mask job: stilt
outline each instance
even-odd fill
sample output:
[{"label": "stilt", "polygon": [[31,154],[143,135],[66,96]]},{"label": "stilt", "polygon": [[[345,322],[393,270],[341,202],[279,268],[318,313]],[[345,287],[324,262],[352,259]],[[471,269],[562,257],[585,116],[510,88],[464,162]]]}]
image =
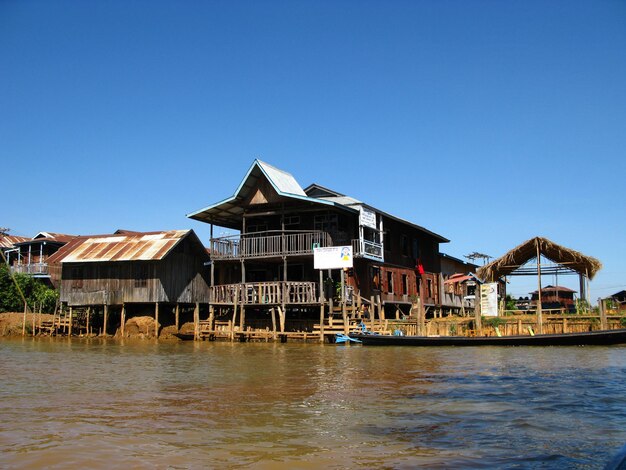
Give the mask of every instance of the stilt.
[{"label": "stilt", "polygon": [[180,304],[176,303],[175,310],[175,326],[177,333],[179,330],[179,305]]},{"label": "stilt", "polygon": [[285,310],[282,309],[285,307],[280,307],[279,305],[278,309],[280,325],[280,332],[283,333],[284,333],[285,327],[285,320],[286,314]]},{"label": "stilt", "polygon": [[196,302],[194,310],[194,340],[199,340],[200,338],[199,323],[199,302]]},{"label": "stilt", "polygon": [[108,305],[106,304],[104,304],[104,312],[103,317],[104,315],[103,322],[103,330],[102,332],[103,336],[106,336],[107,334],[108,312]]},{"label": "stilt", "polygon": [[73,308],[71,307],[70,306],[69,317],[68,336],[72,336],[73,318]]},{"label": "stilt", "polygon": [[121,312],[121,323],[120,327],[121,337],[123,338],[125,335],[125,330],[126,316],[125,305],[123,302]]},{"label": "stilt", "polygon": [[320,342],[323,343],[324,341],[324,321],[325,323],[324,314],[324,305],[323,300],[320,306]]},{"label": "stilt", "polygon": [[275,308],[272,307],[270,310],[271,318],[272,322],[273,340],[276,340],[276,335],[277,331],[276,324],[276,313]]},{"label": "stilt", "polygon": [[245,308],[242,304],[240,311],[240,331],[244,331],[245,319]]},{"label": "stilt", "polygon": [[230,337],[231,341],[234,341],[234,330],[236,322],[236,319],[238,307],[237,299],[235,299],[234,307],[233,312],[233,316],[232,320],[231,325]]},{"label": "stilt", "polygon": [[[214,328],[214,308],[211,304],[209,307],[209,330],[211,330],[211,332]],[[178,330],[178,325],[177,328]]]},{"label": "stilt", "polygon": [[374,330],[375,310],[375,306],[374,297],[372,294],[370,297],[369,315],[370,325],[370,330],[372,331]]},{"label": "stilt", "polygon": [[154,335],[155,333],[155,338],[158,338],[159,332],[159,303],[157,302],[155,302],[155,328]]}]

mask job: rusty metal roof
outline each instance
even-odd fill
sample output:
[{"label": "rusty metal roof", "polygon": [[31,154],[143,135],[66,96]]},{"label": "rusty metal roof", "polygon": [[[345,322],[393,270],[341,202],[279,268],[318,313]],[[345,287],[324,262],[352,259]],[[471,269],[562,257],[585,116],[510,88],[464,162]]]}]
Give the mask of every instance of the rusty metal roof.
[{"label": "rusty metal roof", "polygon": [[56,262],[60,261],[64,263],[89,262],[138,261],[161,260],[184,238],[189,234],[192,230],[175,230],[171,231],[142,233],[129,233],[94,236],[77,237],[50,258],[48,262]]},{"label": "rusty metal roof", "polygon": [[12,248],[15,244],[23,242],[28,240],[28,237],[17,236],[0,233],[0,248]]}]

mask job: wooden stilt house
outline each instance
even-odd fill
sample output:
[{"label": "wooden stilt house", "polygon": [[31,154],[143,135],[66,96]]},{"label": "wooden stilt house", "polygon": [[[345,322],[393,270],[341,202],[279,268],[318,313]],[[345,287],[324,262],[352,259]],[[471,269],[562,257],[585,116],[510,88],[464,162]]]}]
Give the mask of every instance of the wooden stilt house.
[{"label": "wooden stilt house", "polygon": [[[394,318],[409,314],[410,308],[418,297],[424,305],[439,305],[439,244],[449,240],[422,227],[386,213],[355,199],[316,184],[303,189],[292,175],[256,159],[231,198],[187,215],[193,219],[211,224],[211,308],[215,315],[229,321],[230,327],[241,332],[249,328],[271,328],[274,333],[299,332],[331,333],[335,324],[341,329],[348,329],[348,317],[374,317],[374,310],[381,321],[388,315]],[[314,269],[314,248],[349,246],[352,251],[354,261],[352,269],[320,272]],[[214,237],[214,226],[227,228],[237,232],[231,236]]]},{"label": "wooden stilt house", "polygon": [[158,336],[159,323],[179,326],[181,312],[194,312],[195,318],[201,305],[208,305],[209,300],[208,253],[196,235],[192,230],[157,232],[137,232],[119,231],[114,234],[77,237],[60,250],[48,261],[55,266],[54,277],[59,279],[61,301],[69,308],[99,312],[100,323],[91,323],[94,332],[113,333],[118,325],[123,330],[126,318],[137,315],[153,315],[155,319],[155,335]]}]

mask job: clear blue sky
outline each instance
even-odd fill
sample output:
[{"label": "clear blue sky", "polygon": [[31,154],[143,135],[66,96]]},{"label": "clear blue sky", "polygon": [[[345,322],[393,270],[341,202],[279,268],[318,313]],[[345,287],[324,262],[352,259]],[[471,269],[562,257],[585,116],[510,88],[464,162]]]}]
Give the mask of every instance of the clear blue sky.
[{"label": "clear blue sky", "polygon": [[[188,219],[184,215],[231,195],[255,157],[292,173],[303,187],[315,181],[433,230],[452,240],[441,249],[457,258],[476,250],[496,257],[536,234],[600,259],[605,266],[592,285],[592,299],[626,288],[626,162],[626,1],[182,1],[66,1],[0,0],[0,153],[5,204],[1,224],[16,233],[31,236],[42,230],[76,234],[107,233],[119,228],[142,230],[193,228],[208,245],[208,226]],[[512,294],[523,295],[537,287],[533,277],[512,284]]]}]

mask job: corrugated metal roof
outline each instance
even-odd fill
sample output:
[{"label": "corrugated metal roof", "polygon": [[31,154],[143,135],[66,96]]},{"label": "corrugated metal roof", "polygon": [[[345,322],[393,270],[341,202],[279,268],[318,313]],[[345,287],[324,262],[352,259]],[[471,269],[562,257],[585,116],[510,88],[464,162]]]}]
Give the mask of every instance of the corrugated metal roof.
[{"label": "corrugated metal roof", "polygon": [[0,247],[5,248],[11,248],[15,245],[14,244],[23,242],[28,240],[28,238],[27,237],[17,236],[5,234],[0,234]]},{"label": "corrugated metal roof", "polygon": [[66,246],[59,256],[64,263],[89,262],[134,261],[161,260],[184,238],[192,231],[188,230],[174,230],[174,231],[143,233],[127,233],[123,235],[109,235],[89,237],[79,237]]},{"label": "corrugated metal roof", "polygon": [[274,167],[264,162],[257,160],[259,166],[263,171],[279,193],[288,194],[292,194],[306,197],[307,195],[292,175],[289,173]]}]

